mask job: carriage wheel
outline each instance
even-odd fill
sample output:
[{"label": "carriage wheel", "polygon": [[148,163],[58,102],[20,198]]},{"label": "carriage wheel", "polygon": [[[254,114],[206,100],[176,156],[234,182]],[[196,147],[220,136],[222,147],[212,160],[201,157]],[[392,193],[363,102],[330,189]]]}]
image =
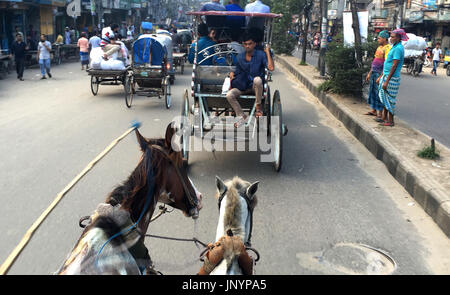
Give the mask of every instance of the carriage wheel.
[{"label": "carriage wheel", "polygon": [[186,89],[184,93],[182,106],[181,113],[182,118],[181,119],[180,130],[181,128],[182,134],[180,139],[182,158],[183,156],[183,166],[187,169],[189,157],[189,145],[190,141],[189,141],[191,134],[191,129],[192,129],[190,121],[189,98],[188,90]]},{"label": "carriage wheel", "polygon": [[99,78],[94,76],[91,76],[91,90],[94,96],[96,96],[97,95],[100,82]]},{"label": "carriage wheel", "polygon": [[163,84],[164,89],[163,89],[165,101],[166,107],[168,110],[171,106],[171,88],[170,84],[169,77],[166,77],[164,81],[164,86]]},{"label": "carriage wheel", "polygon": [[273,124],[271,134],[271,145],[273,150],[274,160],[274,168],[276,172],[280,172],[282,165],[282,159],[283,137],[283,129],[282,110],[280,98],[280,94],[277,89],[274,93],[272,108]]},{"label": "carriage wheel", "polygon": [[125,79],[124,83],[125,99],[126,105],[129,109],[131,107],[134,94],[133,89],[133,81],[132,76],[130,76],[126,75],[124,79]]},{"label": "carriage wheel", "polygon": [[414,65],[413,63],[409,63],[407,66],[407,72],[408,74],[412,74],[414,66]]},{"label": "carriage wheel", "polygon": [[267,98],[264,104],[264,113],[266,117],[267,123],[267,137],[270,137],[271,121],[271,99],[270,87],[268,85],[267,92]]}]

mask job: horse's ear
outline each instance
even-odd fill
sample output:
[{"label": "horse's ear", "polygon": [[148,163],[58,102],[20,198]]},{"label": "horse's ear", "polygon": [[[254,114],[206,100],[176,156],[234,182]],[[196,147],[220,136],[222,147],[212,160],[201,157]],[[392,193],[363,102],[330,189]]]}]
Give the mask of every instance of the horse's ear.
[{"label": "horse's ear", "polygon": [[174,150],[172,148],[172,140],[176,132],[175,128],[173,127],[175,126],[174,122],[171,122],[167,127],[166,129],[165,142],[166,147],[170,150]]},{"label": "horse's ear", "polygon": [[139,144],[142,151],[144,152],[148,147],[148,141],[142,136],[138,130],[139,129],[135,129],[136,137],[137,135],[137,140]]},{"label": "horse's ear", "polygon": [[252,199],[256,193],[256,192],[258,188],[259,181],[253,183],[248,187],[246,192],[248,197],[250,198],[248,199]]},{"label": "horse's ear", "polygon": [[222,195],[227,191],[227,187],[223,181],[217,176],[216,177],[216,186],[220,194],[221,195]]}]

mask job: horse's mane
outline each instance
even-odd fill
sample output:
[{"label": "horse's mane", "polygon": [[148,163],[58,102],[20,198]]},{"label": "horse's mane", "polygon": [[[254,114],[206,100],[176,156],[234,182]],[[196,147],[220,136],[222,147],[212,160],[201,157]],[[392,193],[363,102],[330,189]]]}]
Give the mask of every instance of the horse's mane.
[{"label": "horse's mane", "polygon": [[[129,210],[133,221],[136,221],[141,213],[140,211],[144,206],[146,199],[148,187],[147,186],[148,170],[146,166],[147,158],[151,155],[151,163],[153,170],[153,175],[155,182],[154,192],[158,192],[160,188],[166,181],[163,173],[167,164],[166,160],[162,153],[154,148],[145,150],[142,155],[138,164],[126,181],[116,187],[106,198],[106,202],[114,206],[115,205],[120,204],[124,210]],[[157,145],[165,149],[164,139],[149,139],[149,145]]]},{"label": "horse's mane", "polygon": [[[241,178],[235,176],[232,180],[225,183],[228,188],[227,195],[227,200],[224,218],[224,225],[225,229],[235,229],[241,226],[240,222],[241,206],[241,195],[246,195],[246,190],[250,185],[250,183],[241,179]],[[252,208],[256,205],[256,197],[254,197],[251,203]]]}]

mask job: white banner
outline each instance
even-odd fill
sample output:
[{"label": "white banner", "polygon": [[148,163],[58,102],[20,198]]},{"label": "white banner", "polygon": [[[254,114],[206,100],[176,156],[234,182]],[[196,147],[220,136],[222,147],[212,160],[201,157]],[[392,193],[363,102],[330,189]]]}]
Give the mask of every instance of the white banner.
[{"label": "white banner", "polygon": [[73,17],[77,17],[81,16],[81,0],[74,0],[67,5],[66,12],[68,16]]},{"label": "white banner", "polygon": [[[353,23],[352,14],[351,12],[343,12],[343,21],[344,43],[347,45],[353,46],[355,38],[352,26]],[[368,35],[368,22],[369,16],[368,11],[359,11],[358,14],[359,23],[360,31],[361,38],[363,43],[367,41]]]}]

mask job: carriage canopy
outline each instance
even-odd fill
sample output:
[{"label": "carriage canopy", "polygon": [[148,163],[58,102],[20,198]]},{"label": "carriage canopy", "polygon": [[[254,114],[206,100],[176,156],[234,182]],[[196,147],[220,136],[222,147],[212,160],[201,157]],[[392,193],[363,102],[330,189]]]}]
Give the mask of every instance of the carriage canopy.
[{"label": "carriage canopy", "polygon": [[149,64],[157,66],[163,65],[164,59],[167,55],[167,50],[165,46],[155,38],[149,36],[141,37],[133,43],[133,63],[136,65],[140,65]]}]

